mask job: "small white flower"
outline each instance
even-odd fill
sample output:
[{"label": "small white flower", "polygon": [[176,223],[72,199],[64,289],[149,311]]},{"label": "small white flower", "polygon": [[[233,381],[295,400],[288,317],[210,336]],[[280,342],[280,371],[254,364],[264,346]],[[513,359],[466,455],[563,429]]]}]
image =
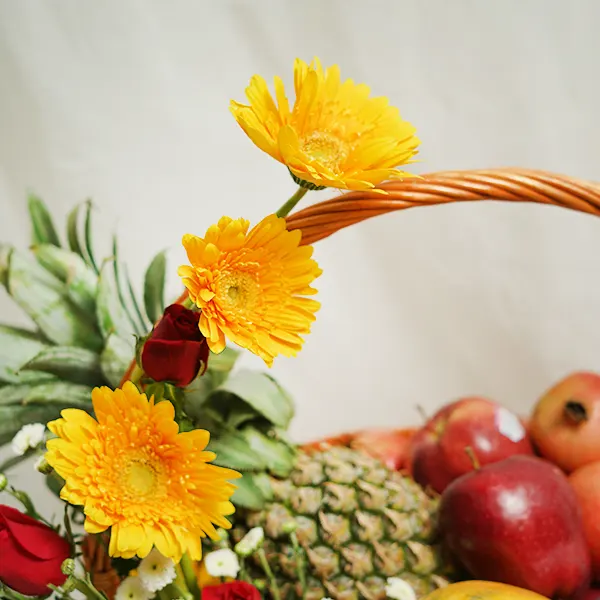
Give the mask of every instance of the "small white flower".
[{"label": "small white flower", "polygon": [[207,573],[213,577],[223,577],[236,578],[240,569],[240,565],[237,555],[230,549],[225,548],[208,553],[204,560]]},{"label": "small white flower", "polygon": [[120,583],[115,595],[115,600],[151,600],[155,594],[147,590],[144,586],[140,578],[136,576],[129,576]]},{"label": "small white flower", "polygon": [[392,577],[387,579],[386,593],[387,597],[393,600],[417,600],[416,594],[412,587],[405,581],[400,578]]},{"label": "small white flower", "polygon": [[155,547],[140,563],[137,569],[137,574],[143,585],[149,592],[156,592],[161,590],[176,579],[175,563],[170,558],[164,557]]},{"label": "small white flower", "polygon": [[39,455],[34,464],[34,469],[38,472],[45,475],[51,473],[53,469],[47,462],[44,455]]},{"label": "small white flower", "polygon": [[262,527],[255,527],[250,529],[244,537],[235,547],[236,553],[242,556],[249,556],[261,546],[264,540],[264,531]]},{"label": "small white flower", "polygon": [[28,449],[37,447],[44,439],[46,428],[45,424],[40,423],[26,424],[17,432],[12,441],[12,450],[15,455],[20,456],[24,454]]}]

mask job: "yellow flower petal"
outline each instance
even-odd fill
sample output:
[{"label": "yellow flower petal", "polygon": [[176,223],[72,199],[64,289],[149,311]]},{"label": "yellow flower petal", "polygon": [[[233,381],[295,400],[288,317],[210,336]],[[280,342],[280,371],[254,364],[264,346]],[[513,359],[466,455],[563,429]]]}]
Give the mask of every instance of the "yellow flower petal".
[{"label": "yellow flower petal", "polygon": [[111,527],[110,556],[129,558],[146,556],[154,545],[166,556],[177,562],[185,551],[200,559],[200,538],[214,534],[215,526],[227,528],[230,524],[226,517],[230,513],[230,499],[236,487],[229,481],[241,477],[238,472],[210,464],[216,455],[205,450],[210,434],[202,429],[179,434],[172,403],[164,401],[157,404],[138,391],[134,383],[128,382],[121,389],[97,388],[91,393],[96,419],[77,409],[64,410],[61,418],[51,423],[52,429],[59,437],[48,441],[46,460],[66,482],[61,491],[61,498],[74,504],[83,505],[86,518],[84,526],[87,533],[99,533]]},{"label": "yellow flower petal", "polygon": [[[356,190],[370,189],[385,179],[396,179],[411,176],[395,169],[400,166],[411,163],[420,143],[413,126],[402,118],[397,108],[390,106],[386,97],[371,97],[369,87],[349,80],[342,82],[339,68],[336,64],[324,70],[318,58],[310,65],[297,58],[294,67],[295,102],[291,110],[282,81],[278,76],[274,79],[275,101],[271,95],[263,77],[253,76],[245,93],[250,104],[231,102],[230,110],[241,128],[259,148],[287,166],[295,176],[314,185]],[[188,257],[195,252],[188,250]]]},{"label": "yellow flower petal", "polygon": [[242,219],[232,220],[228,218],[209,228],[204,239],[189,236],[183,237],[197,247],[204,246],[204,252],[187,251],[188,256],[194,256],[196,260],[189,266],[180,267],[179,272],[192,300],[202,309],[199,324],[200,331],[206,337],[209,348],[216,353],[222,352],[226,344],[226,338],[258,355],[271,367],[276,355],[292,356],[301,350],[303,340],[299,334],[309,333],[314,314],[320,307],[320,303],[304,297],[317,292],[309,286],[322,272],[312,257],[312,247],[300,247],[301,231],[287,231],[285,219],[270,214],[248,232],[248,222]]}]

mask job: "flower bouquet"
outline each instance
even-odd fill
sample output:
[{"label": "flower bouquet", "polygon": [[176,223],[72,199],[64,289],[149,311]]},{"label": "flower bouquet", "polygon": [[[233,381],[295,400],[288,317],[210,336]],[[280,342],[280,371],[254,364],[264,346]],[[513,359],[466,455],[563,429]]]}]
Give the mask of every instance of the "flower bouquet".
[{"label": "flower bouquet", "polygon": [[[403,208],[464,200],[496,199],[557,203],[598,213],[598,192],[583,183],[542,173],[518,171],[452,172],[419,178],[397,168],[412,162],[420,143],[413,128],[385,98],[370,98],[368,87],[341,80],[339,69],[296,61],[294,69],[295,102],[291,108],[281,80],[275,77],[273,98],[261,76],[253,77],[246,91],[249,104],[230,103],[233,116],[255,145],[286,166],[298,189],[277,211],[251,227],[247,219],[224,216],[202,236],[183,234],[188,261],[177,270],[186,291],[174,302],[164,305],[165,257],[157,254],[146,271],[142,299],[138,298],[113,240],[112,256],[98,261],[93,248],[90,203],[75,207],[68,217],[64,245],[41,199],[29,197],[33,236],[30,254],[9,246],[0,246],[0,281],[36,327],[27,330],[8,325],[0,325],[0,444],[11,444],[13,455],[1,467],[0,488],[22,504],[22,510],[0,505],[0,597],[15,599],[47,596],[126,600],[323,599],[437,598],[452,580],[465,579],[440,544],[437,519],[439,495],[415,482],[406,470],[406,449],[415,429],[342,435],[299,447],[285,433],[295,412],[291,396],[268,373],[237,369],[236,360],[242,350],[256,354],[270,367],[277,356],[296,356],[319,308],[313,283],[321,274],[310,244],[366,218]],[[65,503],[62,523],[47,522],[32,499],[10,484],[10,468],[32,455],[49,488]],[[290,214],[308,191],[330,187],[347,191],[338,197]]]}]

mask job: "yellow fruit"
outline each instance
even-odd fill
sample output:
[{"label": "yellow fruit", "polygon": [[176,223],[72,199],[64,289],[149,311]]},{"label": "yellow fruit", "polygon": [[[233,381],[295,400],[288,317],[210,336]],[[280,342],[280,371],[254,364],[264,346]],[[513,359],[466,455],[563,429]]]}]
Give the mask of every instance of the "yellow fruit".
[{"label": "yellow fruit", "polygon": [[453,584],[437,590],[427,596],[424,600],[548,600],[547,598],[531,591],[500,583],[484,581],[467,581]]}]

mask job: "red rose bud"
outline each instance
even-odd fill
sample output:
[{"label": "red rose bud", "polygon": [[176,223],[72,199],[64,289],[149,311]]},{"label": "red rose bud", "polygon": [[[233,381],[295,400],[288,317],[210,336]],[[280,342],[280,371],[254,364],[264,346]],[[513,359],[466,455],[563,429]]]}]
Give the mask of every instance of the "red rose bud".
[{"label": "red rose bud", "polygon": [[235,581],[215,586],[210,586],[202,588],[202,600],[261,600],[261,595],[258,589],[251,584],[243,581]]},{"label": "red rose bud", "polygon": [[143,347],[141,355],[142,368],[149,377],[158,382],[168,382],[180,387],[184,387],[191,383],[198,374],[202,365],[206,369],[209,353],[209,349],[205,339],[199,329],[200,314],[177,304],[173,304],[165,309],[163,316],[148,338]]},{"label": "red rose bud", "polygon": [[64,560],[71,556],[70,544],[49,527],[11,507],[0,504],[0,581],[15,591],[28,596],[48,596],[52,591],[47,584],[60,586],[67,580],[60,568]]}]

